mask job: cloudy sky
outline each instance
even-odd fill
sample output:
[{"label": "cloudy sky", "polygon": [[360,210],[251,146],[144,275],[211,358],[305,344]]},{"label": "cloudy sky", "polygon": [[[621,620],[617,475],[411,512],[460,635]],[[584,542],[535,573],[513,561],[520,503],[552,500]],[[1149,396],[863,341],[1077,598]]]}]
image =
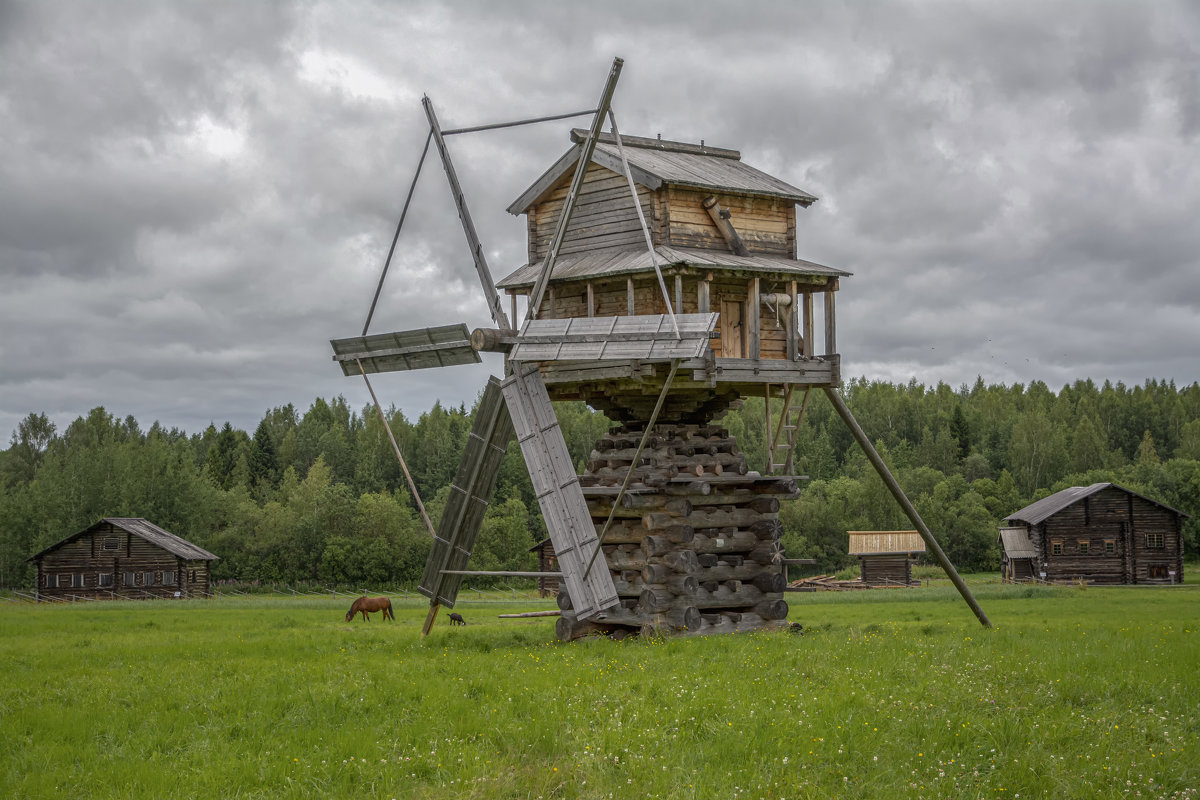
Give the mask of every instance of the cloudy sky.
[{"label": "cloudy sky", "polygon": [[[854,272],[839,292],[839,344],[846,376],[933,383],[1046,381],[1055,389],[1078,378],[1196,381],[1200,349],[1200,10],[1186,2],[774,3],[660,2],[106,3],[0,0],[0,448],[26,414],[44,411],[61,426],[94,407],[196,432],[212,421],[251,430],[269,407],[343,394],[357,408],[370,400],[361,381],[344,378],[330,359],[329,338],[359,334],[428,127],[419,100],[429,94],[445,128],[565,112],[594,105],[614,55],[626,59],[614,105],[623,132],[736,147],[747,161],[820,197],[798,220],[799,256]],[[440,167],[431,159],[420,181],[372,332],[489,319]],[[451,150],[496,278],[525,262],[524,228],[504,208],[568,147],[568,121],[451,139]],[[462,367],[379,377],[377,391],[412,417],[441,401],[472,403],[487,371]]]}]

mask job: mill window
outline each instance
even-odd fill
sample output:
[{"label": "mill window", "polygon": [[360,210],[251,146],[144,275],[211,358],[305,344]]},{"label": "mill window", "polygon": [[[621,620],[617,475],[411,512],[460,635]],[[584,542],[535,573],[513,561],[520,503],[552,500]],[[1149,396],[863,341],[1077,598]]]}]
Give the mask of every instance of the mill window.
[{"label": "mill window", "polygon": [[1052,555],[1062,555],[1063,551],[1063,540],[1051,540],[1051,551]]},{"label": "mill window", "polygon": [[1146,536],[1146,545],[1147,549],[1164,549],[1164,536],[1160,533],[1148,533]]}]

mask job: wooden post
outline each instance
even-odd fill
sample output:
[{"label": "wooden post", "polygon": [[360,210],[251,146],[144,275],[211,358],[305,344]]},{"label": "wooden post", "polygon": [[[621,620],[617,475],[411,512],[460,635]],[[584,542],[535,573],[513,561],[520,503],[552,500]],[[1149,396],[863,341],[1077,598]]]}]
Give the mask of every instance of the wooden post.
[{"label": "wooden post", "polygon": [[424,637],[428,635],[432,628],[436,619],[440,606],[437,602],[432,602],[425,621],[422,627],[421,636]]},{"label": "wooden post", "polygon": [[634,284],[632,276],[627,276],[627,312],[629,316],[635,315],[634,290]]},{"label": "wooden post", "polygon": [[761,313],[760,278],[755,277],[750,279],[748,289],[748,316],[746,323],[749,329],[747,357],[758,360],[761,355],[760,323]]},{"label": "wooden post", "polygon": [[834,286],[837,284],[831,284],[827,289],[824,295],[825,303],[825,350],[827,355],[837,354],[836,335],[835,298]]},{"label": "wooden post", "polygon": [[699,313],[710,313],[710,283],[712,279],[712,274],[710,273],[697,282],[697,304]]},{"label": "wooden post", "polygon": [[855,419],[836,388],[826,386],[824,391],[842,420],[847,426],[890,492],[913,524],[960,594],[985,628],[992,628],[988,618],[928,528]]},{"label": "wooden post", "polygon": [[592,281],[588,281],[586,285],[587,303],[587,315],[590,319],[595,316],[595,306],[594,285]]},{"label": "wooden post", "polygon": [[677,273],[675,276],[675,309],[678,313],[682,313],[683,301],[683,280],[682,275]]},{"label": "wooden post", "polygon": [[800,351],[799,343],[797,339],[798,329],[797,321],[799,313],[797,301],[797,281],[790,281],[789,294],[791,302],[786,320],[787,349],[786,354],[789,361],[795,361]]},{"label": "wooden post", "polygon": [[802,330],[802,355],[811,358],[816,354],[813,341],[814,327],[814,312],[813,293],[806,290],[803,295]]}]

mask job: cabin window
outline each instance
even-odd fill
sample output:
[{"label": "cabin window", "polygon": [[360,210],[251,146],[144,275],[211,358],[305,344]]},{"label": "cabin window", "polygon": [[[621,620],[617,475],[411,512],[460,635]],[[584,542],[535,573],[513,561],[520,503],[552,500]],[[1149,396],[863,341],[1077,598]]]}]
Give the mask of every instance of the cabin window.
[{"label": "cabin window", "polygon": [[1052,555],[1062,555],[1063,551],[1063,540],[1051,540],[1051,551]]},{"label": "cabin window", "polygon": [[111,573],[99,573],[97,585],[101,587],[107,587],[112,585],[112,579],[113,577]]},{"label": "cabin window", "polygon": [[118,538],[110,538],[112,537],[103,539],[102,549],[106,551],[117,551],[121,547]]},{"label": "cabin window", "polygon": [[154,584],[155,573],[150,571],[143,572],[143,585],[150,586]]},{"label": "cabin window", "polygon": [[175,575],[174,571],[164,571],[162,574],[162,581],[163,585],[171,585],[175,584]]},{"label": "cabin window", "polygon": [[136,586],[136,573],[131,571],[127,571],[123,573],[123,586]]},{"label": "cabin window", "polygon": [[1089,547],[1090,543],[1089,540],[1078,540],[1078,552],[1081,554],[1085,554],[1089,553]]},{"label": "cabin window", "polygon": [[1148,533],[1146,536],[1146,545],[1147,549],[1164,549],[1164,536],[1160,533]]},{"label": "cabin window", "polygon": [[1104,540],[1104,551],[1106,555],[1111,555],[1115,554],[1115,540]]},{"label": "cabin window", "polygon": [[46,574],[44,577],[44,582],[45,588],[57,588],[57,574]]},{"label": "cabin window", "polygon": [[70,575],[70,584],[71,588],[83,588],[85,585],[85,574],[80,573]]}]

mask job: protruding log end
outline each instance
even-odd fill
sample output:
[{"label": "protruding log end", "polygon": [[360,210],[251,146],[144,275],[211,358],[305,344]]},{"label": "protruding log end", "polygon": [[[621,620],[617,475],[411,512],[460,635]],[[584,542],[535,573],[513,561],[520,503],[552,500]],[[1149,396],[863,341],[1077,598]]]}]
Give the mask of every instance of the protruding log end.
[{"label": "protruding log end", "polygon": [[476,351],[487,352],[507,352],[511,350],[517,332],[497,329],[483,328],[476,328],[471,335],[471,345]]}]

